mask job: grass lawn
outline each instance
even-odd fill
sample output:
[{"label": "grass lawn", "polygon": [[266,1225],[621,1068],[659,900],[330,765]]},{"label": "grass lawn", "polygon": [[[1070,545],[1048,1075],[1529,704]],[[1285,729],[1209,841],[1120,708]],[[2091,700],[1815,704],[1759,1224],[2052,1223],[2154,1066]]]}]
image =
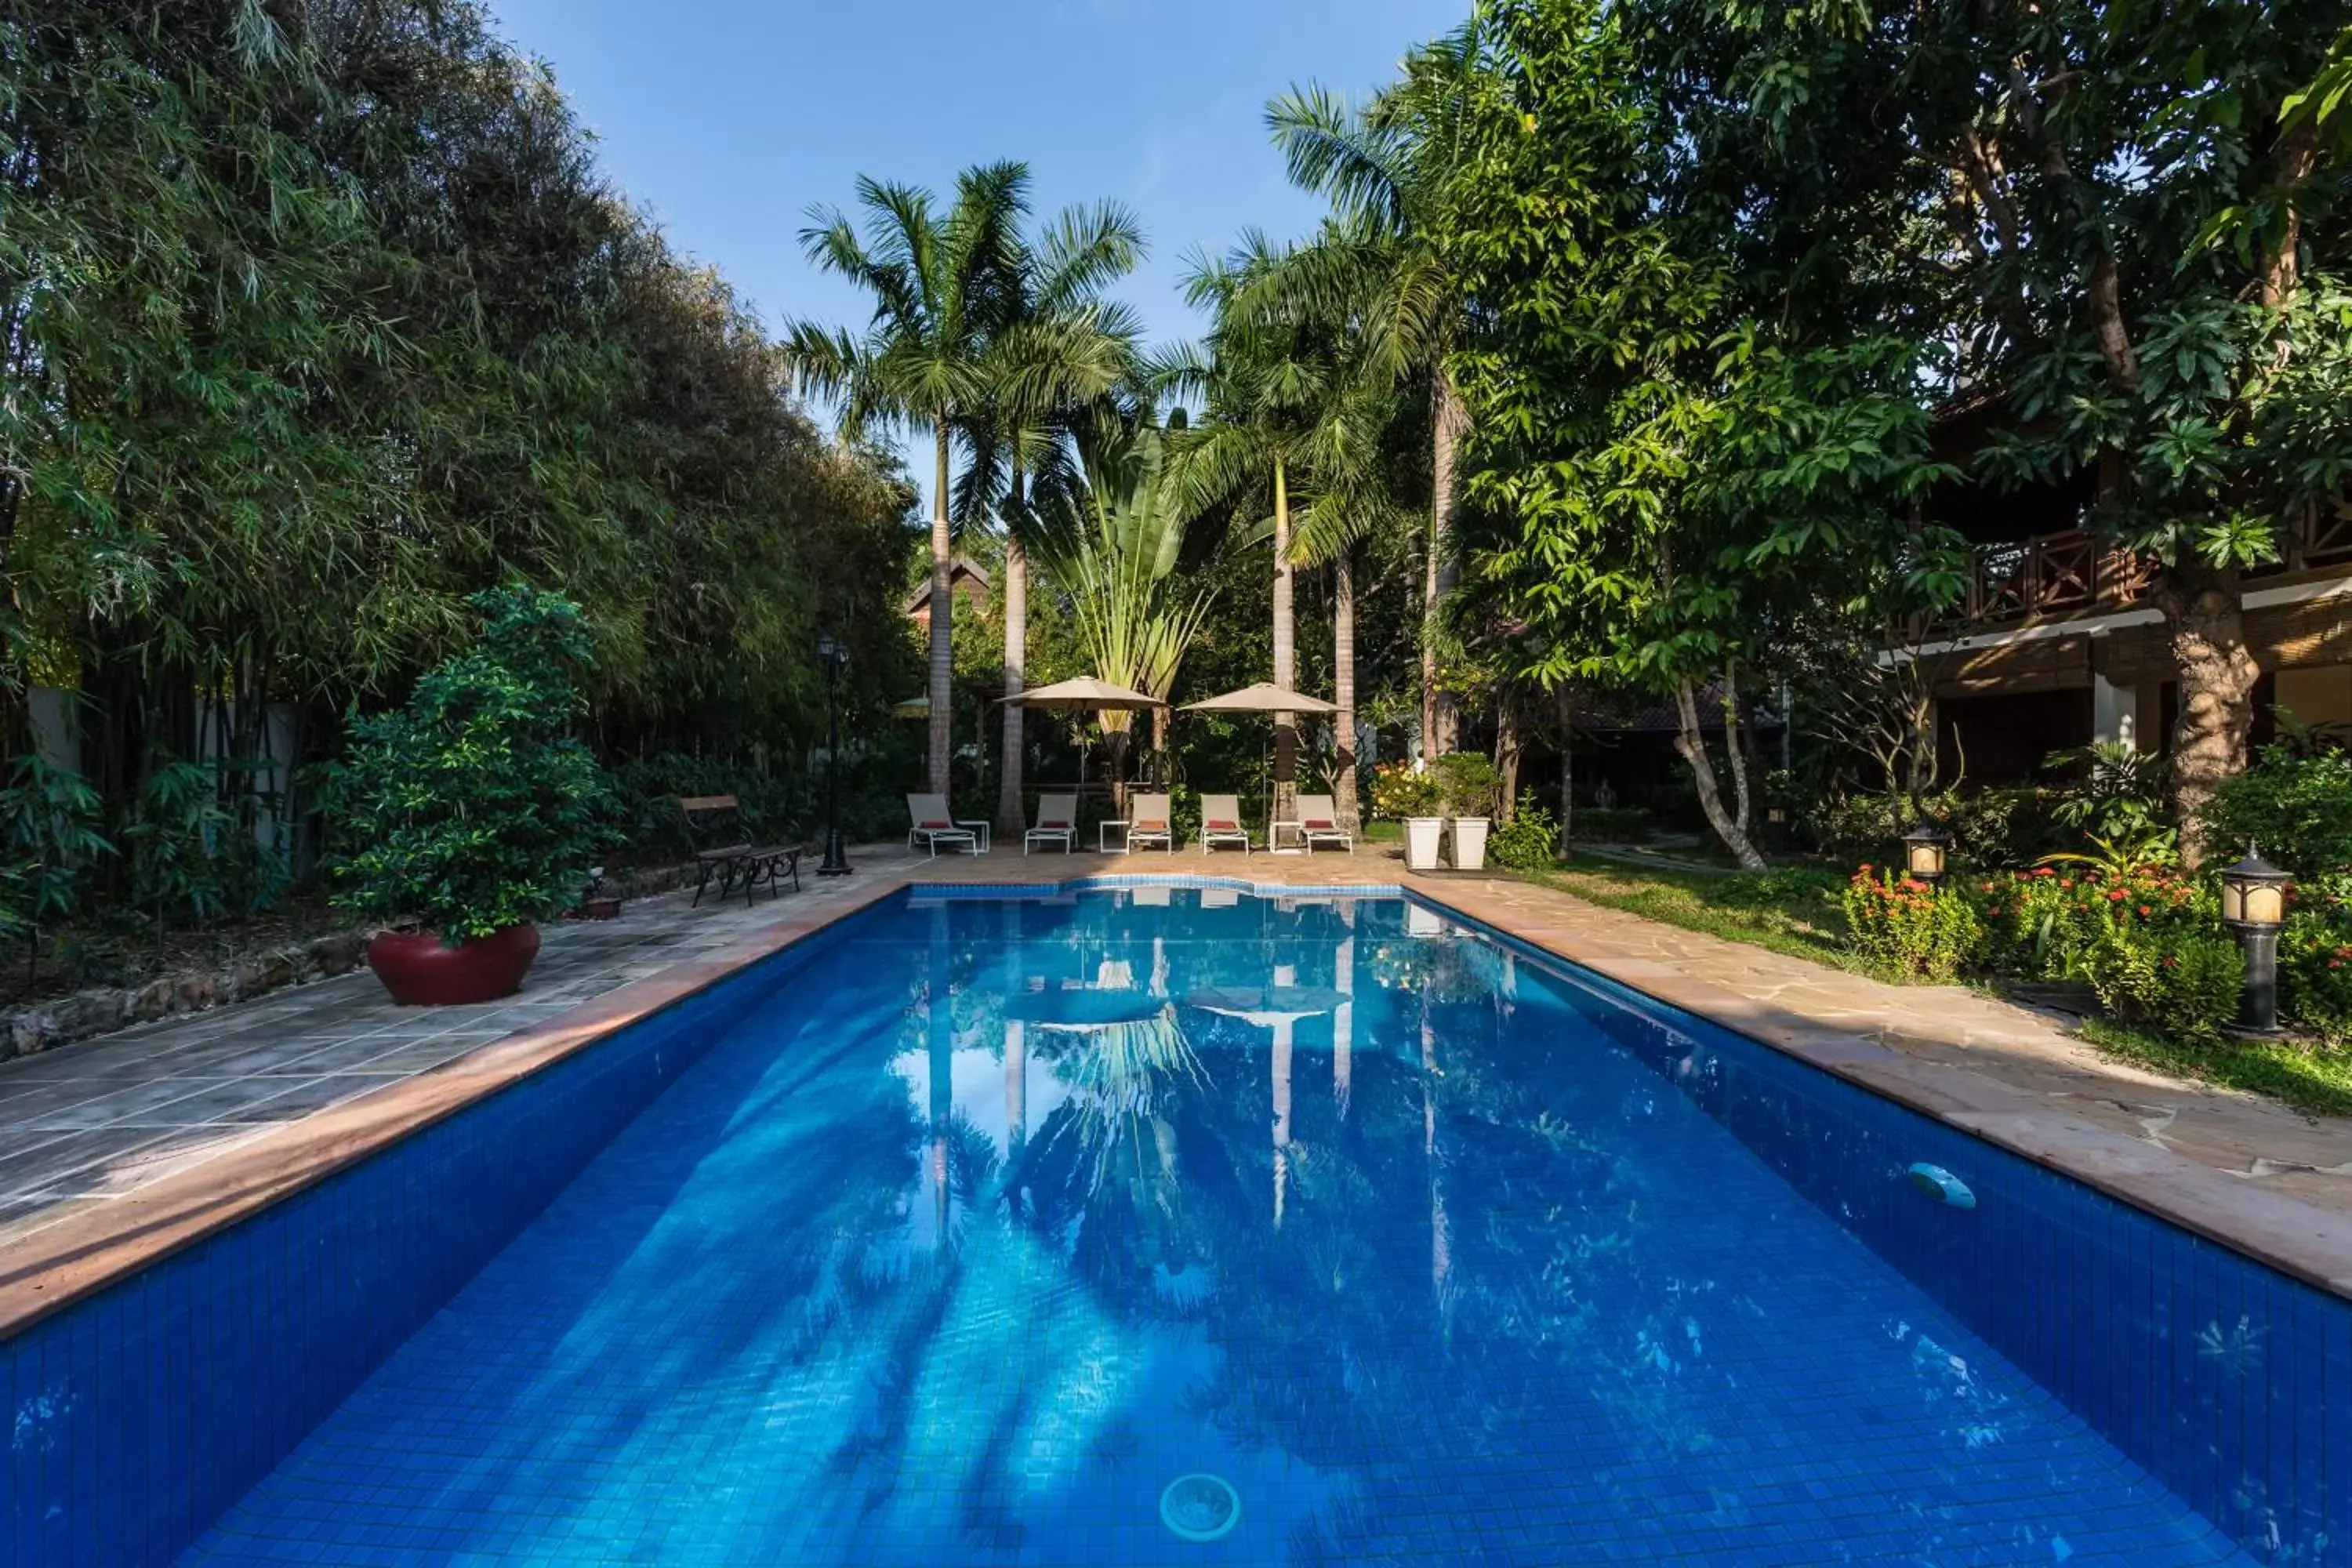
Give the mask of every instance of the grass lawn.
[{"label": "grass lawn", "polygon": [[1748,943],[1856,973],[1875,973],[1872,964],[1843,946],[1844,921],[1836,900],[1845,875],[1824,868],[1780,868],[1759,873],[1715,873],[1631,865],[1585,855],[1548,870],[1527,873],[1528,879],[1600,904],[1692,931]]},{"label": "grass lawn", "polygon": [[[1780,868],[1760,873],[1713,873],[1632,865],[1587,856],[1525,877],[1591,901],[1685,929],[1900,983],[1844,946],[1844,921],[1837,902],[1845,875],[1827,868]],[[2233,1042],[2210,1046],[2172,1040],[2098,1018],[2083,1024],[2078,1036],[2107,1058],[2271,1098],[2307,1112],[2352,1116],[2352,1049]]]},{"label": "grass lawn", "polygon": [[2185,1044],[2102,1019],[2087,1020],[2078,1033],[2104,1055],[2160,1071],[2275,1099],[2299,1110],[2318,1114],[2352,1115],[2352,1053],[2339,1048],[2234,1041],[2210,1046]]}]

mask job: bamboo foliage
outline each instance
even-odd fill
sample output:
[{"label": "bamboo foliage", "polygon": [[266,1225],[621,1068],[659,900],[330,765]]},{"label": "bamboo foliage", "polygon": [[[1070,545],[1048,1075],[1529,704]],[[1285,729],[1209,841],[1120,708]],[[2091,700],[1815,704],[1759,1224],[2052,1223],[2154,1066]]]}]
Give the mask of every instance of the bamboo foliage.
[{"label": "bamboo foliage", "polygon": [[829,627],[859,646],[858,678],[889,682],[908,494],[893,463],[855,445],[829,445],[782,394],[779,354],[721,279],[684,260],[600,177],[586,138],[542,69],[495,38],[480,5],[446,0],[199,0],[166,6],[59,0],[0,16],[0,689],[78,684],[85,771],[119,805],[151,767],[194,753],[205,713],[292,703],[330,722],[347,703],[383,704],[469,634],[468,595],[516,578],[579,602],[596,648],[598,727],[609,744],[635,750],[807,730],[822,692],[810,655],[826,581]]}]

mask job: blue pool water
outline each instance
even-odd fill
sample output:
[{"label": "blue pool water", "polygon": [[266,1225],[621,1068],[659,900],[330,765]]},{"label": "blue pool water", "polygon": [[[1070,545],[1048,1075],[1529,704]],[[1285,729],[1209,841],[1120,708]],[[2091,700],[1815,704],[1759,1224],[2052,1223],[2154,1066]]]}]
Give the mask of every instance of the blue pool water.
[{"label": "blue pool water", "polygon": [[[2257,1497],[2218,1528],[1807,1195],[1735,1128],[1764,1103],[1738,1043],[1680,1031],[1393,900],[1293,903],[1165,889],[1031,900],[903,901],[860,920],[735,1024],[187,1553],[189,1563],[520,1561],[889,1564],[1799,1563],[2183,1564],[2336,1560],[2320,1497]],[[1872,1192],[1922,1253],[2003,1219],[2007,1166],[1886,1122]],[[1186,1541],[1161,1521],[1162,1489],[1198,1472],[1230,1481],[1242,1512],[1221,1540]],[[1927,1156],[1988,1194],[1975,1211],[1937,1205],[1902,1175]],[[2180,1349],[2197,1376],[2265,1375],[2221,1325],[2220,1350]],[[2122,1312],[2063,1331],[2106,1342],[2147,1331]]]}]

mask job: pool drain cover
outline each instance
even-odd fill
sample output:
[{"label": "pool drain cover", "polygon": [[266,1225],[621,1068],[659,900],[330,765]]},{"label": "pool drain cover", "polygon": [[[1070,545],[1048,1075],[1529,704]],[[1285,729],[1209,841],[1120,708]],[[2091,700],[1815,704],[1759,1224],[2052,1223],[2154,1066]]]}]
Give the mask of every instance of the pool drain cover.
[{"label": "pool drain cover", "polygon": [[1162,1491],[1159,1509],[1164,1524],[1176,1537],[1192,1542],[1211,1542],[1223,1538],[1239,1523],[1242,1510],[1241,1500],[1234,1488],[1222,1478],[1203,1473],[1192,1473],[1176,1479]]}]

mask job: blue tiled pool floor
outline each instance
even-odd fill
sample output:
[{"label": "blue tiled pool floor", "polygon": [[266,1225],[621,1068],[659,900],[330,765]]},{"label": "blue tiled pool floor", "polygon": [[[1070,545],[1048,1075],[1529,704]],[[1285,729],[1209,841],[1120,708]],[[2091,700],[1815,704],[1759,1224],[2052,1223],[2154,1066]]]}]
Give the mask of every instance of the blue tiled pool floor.
[{"label": "blue tiled pool floor", "polygon": [[[740,1563],[877,1564],[1811,1563],[2200,1564],[2246,1561],[2221,1533],[1796,1193],[1656,1073],[1595,1030],[1559,987],[1462,934],[1409,936],[1397,903],[1205,909],[1181,892],[1164,909],[1104,894],[1055,905],[908,909],[875,919],[803,972],[654,1103],[551,1207],[191,1552],[191,1563]],[[1180,1541],[1159,1519],[1160,1489],[1197,1470],[1229,1479],[1244,1501],[1240,1526],[1213,1544]]]}]

